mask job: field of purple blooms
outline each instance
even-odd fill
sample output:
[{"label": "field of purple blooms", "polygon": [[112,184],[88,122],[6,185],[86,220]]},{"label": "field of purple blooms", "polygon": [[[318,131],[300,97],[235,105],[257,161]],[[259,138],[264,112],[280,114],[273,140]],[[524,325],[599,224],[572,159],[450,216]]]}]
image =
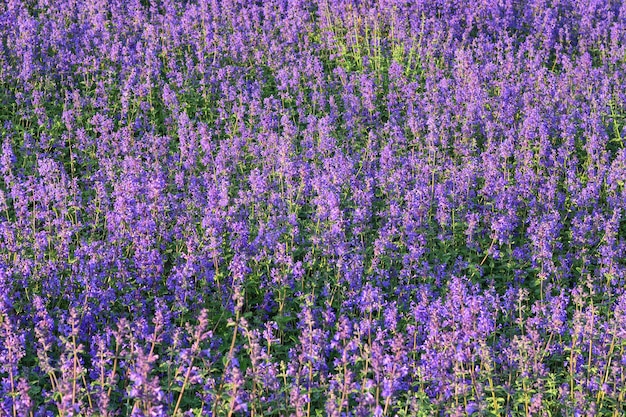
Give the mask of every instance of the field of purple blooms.
[{"label": "field of purple blooms", "polygon": [[579,416],[625,416],[626,408],[626,2],[610,0],[312,0],[4,0],[0,2],[0,416]]}]

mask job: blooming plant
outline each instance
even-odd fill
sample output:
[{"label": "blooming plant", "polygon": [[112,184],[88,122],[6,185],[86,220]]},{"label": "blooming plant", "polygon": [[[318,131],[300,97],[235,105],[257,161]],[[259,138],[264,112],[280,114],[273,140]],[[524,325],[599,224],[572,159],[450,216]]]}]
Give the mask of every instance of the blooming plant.
[{"label": "blooming plant", "polygon": [[0,3],[0,417],[37,416],[624,416],[626,409],[626,3],[616,0],[431,1],[369,0],[7,0]]}]

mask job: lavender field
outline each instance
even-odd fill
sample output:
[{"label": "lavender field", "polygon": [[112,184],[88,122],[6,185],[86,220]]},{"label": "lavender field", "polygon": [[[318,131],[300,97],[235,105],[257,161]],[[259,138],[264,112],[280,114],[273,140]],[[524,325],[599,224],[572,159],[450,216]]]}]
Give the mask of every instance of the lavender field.
[{"label": "lavender field", "polygon": [[626,416],[626,2],[609,0],[376,0],[1,0],[0,5],[0,417],[41,416]]}]

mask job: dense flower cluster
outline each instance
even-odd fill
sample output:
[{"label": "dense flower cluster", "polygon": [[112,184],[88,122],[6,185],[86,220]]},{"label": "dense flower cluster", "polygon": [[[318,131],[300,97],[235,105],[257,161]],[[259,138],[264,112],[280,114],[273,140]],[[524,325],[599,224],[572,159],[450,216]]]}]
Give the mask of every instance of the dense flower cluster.
[{"label": "dense flower cluster", "polygon": [[0,2],[0,416],[206,416],[210,415],[449,416],[481,415],[512,416],[621,416],[626,410],[626,3],[615,0],[423,0],[188,0],[9,0]]}]

